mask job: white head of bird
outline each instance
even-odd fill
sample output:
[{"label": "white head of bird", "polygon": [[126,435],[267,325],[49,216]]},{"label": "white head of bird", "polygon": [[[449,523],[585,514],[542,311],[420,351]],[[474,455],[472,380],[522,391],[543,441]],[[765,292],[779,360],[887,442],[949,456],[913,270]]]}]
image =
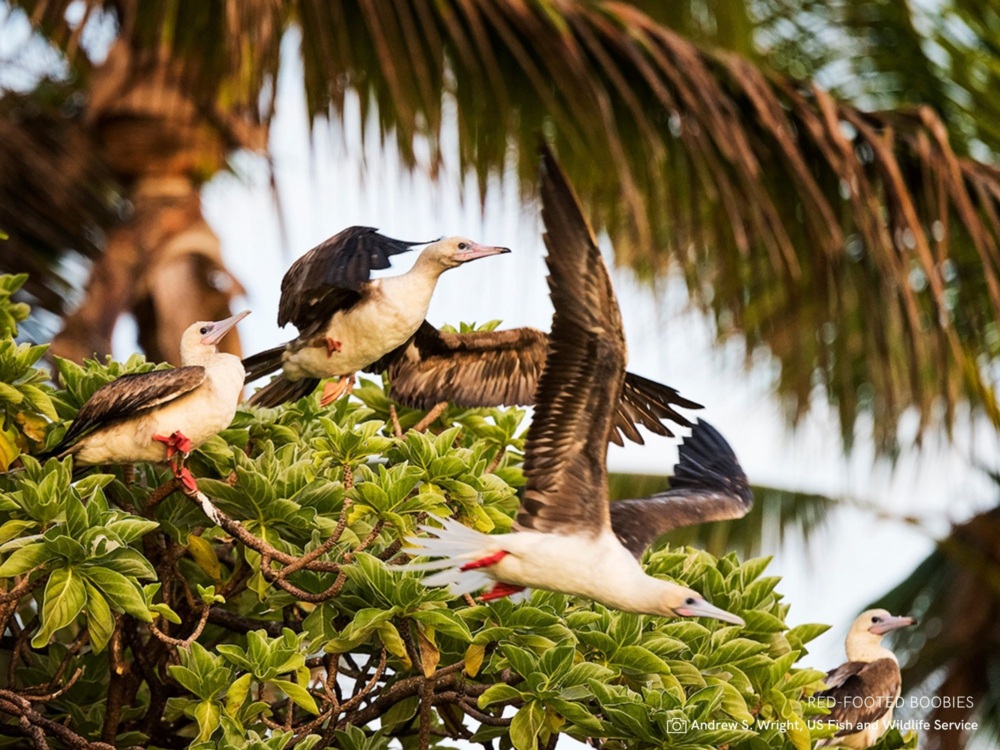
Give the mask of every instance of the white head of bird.
[{"label": "white head of bird", "polygon": [[417,263],[434,264],[440,268],[440,272],[456,267],[464,263],[477,259],[511,252],[508,247],[482,245],[464,237],[446,237],[428,245],[421,253]]},{"label": "white head of bird", "polygon": [[186,366],[193,365],[203,365],[214,356],[218,354],[217,343],[239,322],[248,315],[251,311],[244,311],[225,319],[218,321],[201,321],[193,323],[184,332],[181,338],[180,351],[182,364]]},{"label": "white head of bird", "polygon": [[883,609],[872,609],[864,612],[855,619],[847,635],[845,647],[848,660],[869,662],[879,658],[895,657],[889,650],[881,645],[882,637],[889,632],[916,624],[916,619],[908,616],[895,616]]},{"label": "white head of bird", "polygon": [[658,614],[671,617],[705,617],[743,626],[746,622],[740,617],[715,606],[706,601],[703,596],[694,590],[664,581],[665,586],[660,599],[661,610]]}]

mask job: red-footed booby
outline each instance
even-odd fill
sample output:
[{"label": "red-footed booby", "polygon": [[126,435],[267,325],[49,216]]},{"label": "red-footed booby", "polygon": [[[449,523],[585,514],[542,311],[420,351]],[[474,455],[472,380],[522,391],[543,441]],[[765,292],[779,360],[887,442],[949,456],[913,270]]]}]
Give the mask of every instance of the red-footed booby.
[{"label": "red-footed booby", "polygon": [[252,405],[273,406],[308,395],[322,378],[339,376],[341,380],[325,389],[322,402],[329,403],[350,390],[356,373],[408,341],[424,321],[438,278],[446,271],[473,260],[510,252],[508,248],[482,245],[461,237],[449,237],[427,245],[409,272],[396,276],[371,280],[371,270],[389,268],[391,257],[421,244],[392,239],[378,233],[375,228],[355,226],[342,231],[308,252],[293,264],[282,280],[278,325],[294,324],[299,331],[298,337],[284,345],[257,354],[244,360],[248,382],[281,369],[282,374],[250,399]]},{"label": "red-footed booby", "polygon": [[410,565],[412,570],[438,570],[422,581],[427,585],[448,585],[454,593],[469,593],[494,584],[483,599],[494,599],[531,587],[583,596],[620,610],[665,616],[709,617],[741,625],[744,620],[708,603],[697,591],[647,575],[631,552],[620,542],[611,525],[605,457],[625,379],[626,348],[618,305],[598,247],[569,185],[548,149],[543,151],[541,189],[550,292],[555,310],[548,355],[536,398],[536,409],[527,439],[524,473],[528,483],[512,534],[484,535],[448,518],[441,528],[423,528],[436,536],[409,539],[417,554],[440,559]]},{"label": "red-footed booby", "polygon": [[816,694],[817,699],[830,708],[830,715],[821,718],[838,726],[837,734],[832,738],[822,740],[816,747],[840,746],[861,750],[874,744],[888,729],[892,721],[893,709],[901,693],[901,674],[897,659],[890,650],[881,645],[882,637],[891,631],[916,624],[914,617],[894,616],[884,609],[873,609],[865,612],[856,618],[847,636],[845,647],[848,662],[829,672],[825,681],[828,689]]},{"label": "red-footed booby", "polygon": [[46,454],[61,457],[72,455],[76,464],[84,465],[170,462],[175,475],[190,489],[196,489],[194,478],[182,464],[187,455],[232,422],[243,389],[244,369],[238,356],[218,352],[216,344],[250,311],[246,311],[218,322],[196,322],[187,328],[181,339],[181,367],[122,376],[98,389],[83,405],[60,443]]}]

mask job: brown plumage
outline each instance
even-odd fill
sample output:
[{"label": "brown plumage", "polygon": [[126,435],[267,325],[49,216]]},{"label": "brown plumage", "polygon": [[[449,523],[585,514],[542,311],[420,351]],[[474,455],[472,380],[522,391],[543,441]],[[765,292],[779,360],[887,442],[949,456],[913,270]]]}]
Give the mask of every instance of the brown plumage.
[{"label": "brown plumage", "polygon": [[306,338],[319,332],[337,311],[348,309],[361,300],[364,286],[371,279],[371,270],[381,270],[391,267],[390,257],[407,251],[426,242],[408,242],[381,235],[374,227],[352,226],[329,238],[295,261],[282,279],[278,316],[278,324],[282,327],[291,322],[299,329],[299,338]]},{"label": "brown plumage", "polygon": [[543,152],[541,192],[551,299],[555,309],[549,343],[548,365],[543,373],[535,397],[538,405],[526,441],[524,472],[528,483],[516,522],[518,529],[558,533],[574,526],[579,533],[598,535],[610,526],[606,470],[607,447],[614,425],[625,377],[626,347],[618,304],[598,247],[572,190],[548,149]]},{"label": "brown plumage", "polygon": [[43,456],[61,456],[82,438],[99,428],[105,428],[125,420],[134,418],[186,395],[205,383],[207,376],[206,368],[202,366],[186,366],[177,368],[124,375],[100,387],[81,408],[61,441]]},{"label": "brown plumage", "polygon": [[869,662],[850,661],[829,672],[824,682],[830,688],[816,695],[827,700],[821,704],[830,708],[830,714],[822,719],[841,727],[835,736],[842,737],[854,734],[879,721],[892,707],[901,692],[901,673],[897,662],[889,657]]},{"label": "brown plumage", "polygon": [[[374,373],[386,372],[389,377],[391,396],[405,406],[426,410],[442,400],[466,407],[509,405],[533,405],[549,347],[549,334],[528,327],[491,331],[456,333],[442,332],[426,321],[408,342],[365,369]],[[645,442],[635,426],[640,424],[655,434],[673,436],[671,430],[662,422],[666,419],[687,428],[692,424],[674,408],[702,408],[698,403],[682,398],[675,389],[627,372],[622,396],[610,440],[619,445],[623,444],[622,435],[639,444]]]},{"label": "brown plumage", "polygon": [[611,503],[610,510],[612,527],[620,542],[639,559],[646,548],[659,537],[675,529],[707,522],[742,518],[752,508],[753,498],[747,478],[730,446],[719,432],[706,422],[700,421],[695,424],[691,435],[680,445],[679,459],[670,482],[670,489],[647,498],[622,500]]}]

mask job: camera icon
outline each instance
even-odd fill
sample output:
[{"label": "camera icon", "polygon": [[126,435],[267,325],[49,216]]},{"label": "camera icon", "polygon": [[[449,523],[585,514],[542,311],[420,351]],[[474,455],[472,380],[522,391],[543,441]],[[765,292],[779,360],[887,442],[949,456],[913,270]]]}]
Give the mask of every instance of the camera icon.
[{"label": "camera icon", "polygon": [[665,728],[665,734],[685,734],[688,730],[688,722],[686,718],[672,718],[667,720]]}]

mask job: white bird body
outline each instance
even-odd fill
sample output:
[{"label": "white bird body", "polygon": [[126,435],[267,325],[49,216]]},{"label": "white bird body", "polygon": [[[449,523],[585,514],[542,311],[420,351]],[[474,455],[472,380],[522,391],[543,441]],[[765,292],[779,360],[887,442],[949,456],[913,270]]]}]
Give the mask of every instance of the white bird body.
[{"label": "white bird body", "polygon": [[[364,300],[353,307],[334,314],[319,339],[310,339],[309,343],[295,342],[286,349],[281,360],[285,376],[293,380],[351,374],[364,368],[408,341],[424,321],[439,277],[444,267],[436,264],[420,262],[420,258],[408,273],[372,281],[367,284]],[[337,342],[339,349],[331,352],[324,339]]]},{"label": "white bird body", "polygon": [[94,432],[80,440],[74,453],[76,463],[89,465],[109,463],[164,462],[168,459],[166,444],[153,439],[154,434],[168,436],[179,431],[191,440],[192,451],[230,425],[234,418],[243,388],[244,371],[240,358],[228,353],[216,353],[210,362],[184,362],[184,366],[201,364],[206,370],[206,378],[203,384],[188,393],[145,413]]},{"label": "white bird body", "polygon": [[[217,322],[197,322],[186,329],[181,340],[181,367],[122,376],[98,389],[82,406],[60,444],[50,451],[57,456],[73,455],[78,465],[166,462],[179,454],[181,458],[227,427],[233,421],[242,392],[245,374],[240,357],[217,351],[217,342],[249,312],[245,312]],[[175,468],[179,477],[186,478],[179,462]]]},{"label": "white bird body", "polygon": [[[482,534],[449,519],[443,519],[444,529],[428,529],[444,538],[415,540],[422,554],[439,555],[449,558],[451,567],[422,580],[426,586],[449,585],[454,593],[471,593],[494,581],[523,587],[555,591],[592,599],[619,610],[642,613],[660,610],[666,597],[677,590],[677,585],[647,575],[637,560],[619,541],[613,532],[606,530],[597,535],[525,531],[499,535]],[[502,555],[496,563],[482,568],[462,571],[456,564],[472,562],[498,554]],[[408,566],[413,570],[441,568],[439,561]]]}]

